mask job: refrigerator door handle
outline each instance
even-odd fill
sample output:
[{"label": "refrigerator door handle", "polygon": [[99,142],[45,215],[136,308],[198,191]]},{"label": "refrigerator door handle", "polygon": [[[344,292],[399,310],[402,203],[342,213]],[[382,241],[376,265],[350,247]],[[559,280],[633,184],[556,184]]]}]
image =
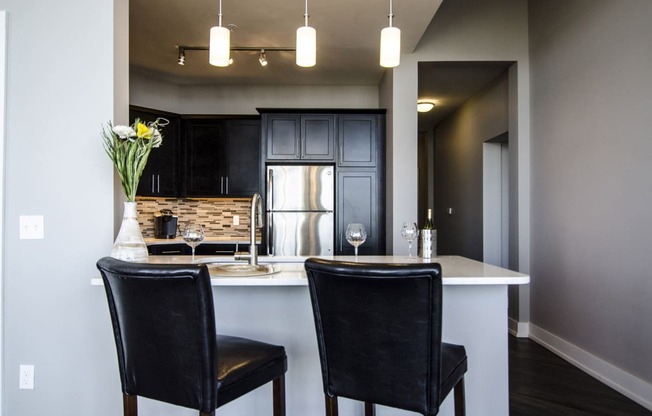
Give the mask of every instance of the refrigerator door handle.
[{"label": "refrigerator door handle", "polygon": [[268,210],[271,211],[273,207],[274,190],[274,186],[273,171],[270,167],[268,170],[268,184],[267,182],[268,195],[267,202]]},{"label": "refrigerator door handle", "polygon": [[272,256],[274,255],[274,251],[272,243],[273,241],[273,227],[271,218],[272,214],[268,213],[267,224],[267,255]]}]

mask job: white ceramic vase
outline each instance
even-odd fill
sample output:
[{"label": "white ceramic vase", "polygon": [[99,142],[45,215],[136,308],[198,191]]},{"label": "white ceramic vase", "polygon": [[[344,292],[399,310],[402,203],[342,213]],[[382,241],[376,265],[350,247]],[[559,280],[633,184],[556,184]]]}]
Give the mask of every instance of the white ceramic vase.
[{"label": "white ceramic vase", "polygon": [[142,236],[137,216],[137,202],[124,202],[124,211],[123,218],[120,229],[111,252],[111,257],[121,260],[133,262],[147,261],[148,257],[148,252],[146,244]]}]

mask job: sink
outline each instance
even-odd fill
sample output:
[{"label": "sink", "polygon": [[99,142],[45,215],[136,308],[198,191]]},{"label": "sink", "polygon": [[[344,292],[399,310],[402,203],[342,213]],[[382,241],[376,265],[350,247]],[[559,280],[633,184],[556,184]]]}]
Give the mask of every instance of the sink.
[{"label": "sink", "polygon": [[271,264],[261,264],[257,265],[243,264],[237,263],[239,264],[207,264],[211,275],[216,276],[235,277],[239,276],[243,277],[252,276],[265,276],[275,274],[280,272],[280,268]]}]

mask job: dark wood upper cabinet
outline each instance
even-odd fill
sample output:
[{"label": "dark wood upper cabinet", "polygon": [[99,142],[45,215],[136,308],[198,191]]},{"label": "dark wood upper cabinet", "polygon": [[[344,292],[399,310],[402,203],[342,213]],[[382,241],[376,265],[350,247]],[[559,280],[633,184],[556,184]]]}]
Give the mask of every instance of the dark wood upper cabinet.
[{"label": "dark wood upper cabinet", "polygon": [[267,153],[267,160],[307,160],[334,161],[335,137],[335,115],[328,115],[312,114],[308,115],[288,114],[263,114],[263,124]]},{"label": "dark wood upper cabinet", "polygon": [[160,147],[152,149],[138,186],[137,195],[144,196],[176,196],[179,192],[179,182],[180,178],[179,171],[180,123],[180,115],[137,107],[130,107],[129,117],[131,125],[138,118],[146,123],[151,122],[160,117],[167,119],[170,124],[160,129],[163,139]]},{"label": "dark wood upper cabinet", "polygon": [[226,120],[225,155],[224,174],[228,181],[228,189],[225,189],[227,195],[248,197],[260,192],[260,175],[262,171],[260,163],[261,150],[260,152],[260,120],[256,119]]},{"label": "dark wood upper cabinet", "polygon": [[379,136],[377,115],[357,115],[346,114],[338,116],[338,141],[339,145],[338,166],[350,166],[375,167],[377,163],[378,145],[378,138]]},{"label": "dark wood upper cabinet", "polygon": [[185,196],[194,197],[219,197],[223,196],[248,197],[260,191],[260,120],[251,118],[235,119],[227,119],[203,118],[184,118],[186,154],[185,177]]}]

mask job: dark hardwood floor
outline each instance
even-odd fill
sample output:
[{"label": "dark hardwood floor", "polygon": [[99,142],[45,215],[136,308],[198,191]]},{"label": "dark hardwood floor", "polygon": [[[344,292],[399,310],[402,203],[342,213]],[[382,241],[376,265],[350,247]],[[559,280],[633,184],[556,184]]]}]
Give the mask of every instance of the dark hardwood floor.
[{"label": "dark hardwood floor", "polygon": [[580,370],[532,340],[509,336],[510,416],[599,416],[652,415],[652,412],[646,409]]}]

